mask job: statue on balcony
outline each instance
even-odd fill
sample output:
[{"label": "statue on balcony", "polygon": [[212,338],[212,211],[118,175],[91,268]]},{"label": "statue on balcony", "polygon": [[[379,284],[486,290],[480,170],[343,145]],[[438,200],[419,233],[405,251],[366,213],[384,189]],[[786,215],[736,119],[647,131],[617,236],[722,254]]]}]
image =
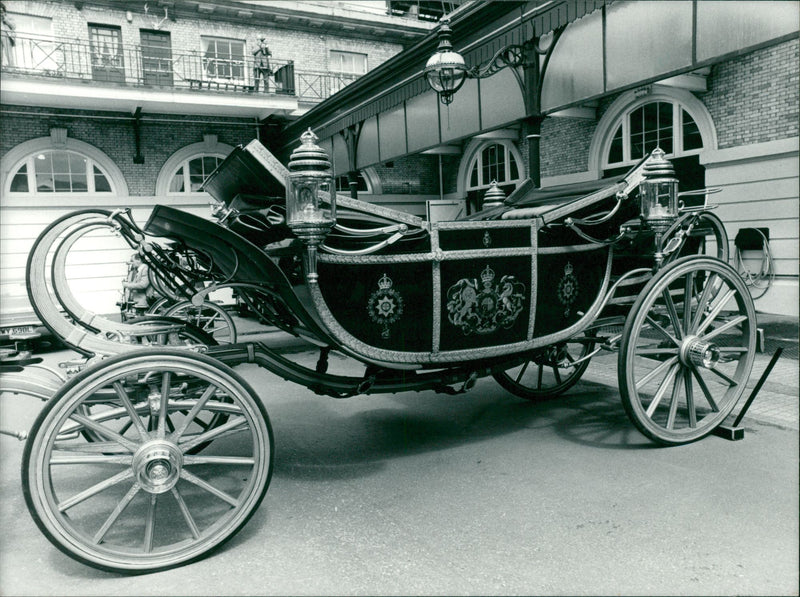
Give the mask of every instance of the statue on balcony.
[{"label": "statue on balcony", "polygon": [[259,91],[259,84],[263,79],[264,92],[269,92],[269,78],[272,74],[269,58],[272,55],[267,45],[264,37],[259,38],[258,46],[253,53],[254,61],[254,90]]}]

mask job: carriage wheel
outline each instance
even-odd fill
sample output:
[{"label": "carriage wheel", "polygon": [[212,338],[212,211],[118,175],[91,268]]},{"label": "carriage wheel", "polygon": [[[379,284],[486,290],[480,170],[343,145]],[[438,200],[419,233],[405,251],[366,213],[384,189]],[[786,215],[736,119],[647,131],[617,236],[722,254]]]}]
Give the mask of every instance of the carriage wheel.
[{"label": "carriage wheel", "polygon": [[196,306],[190,301],[182,301],[166,309],[164,314],[171,317],[175,317],[188,322],[196,326],[212,336],[220,344],[236,343],[237,334],[234,322],[226,310],[214,302],[206,301],[200,306]]},{"label": "carriage wheel", "polygon": [[595,344],[594,334],[590,336],[576,337],[562,343],[548,347],[535,358],[502,372],[493,374],[496,381],[509,392],[527,400],[536,401],[558,396],[576,384],[588,367],[590,359],[581,360],[593,351]]},{"label": "carriage wheel", "polygon": [[[147,349],[110,358],[88,369],[71,380],[47,404],[35,422],[23,454],[22,471],[23,490],[28,508],[38,527],[55,546],[74,559],[97,568],[127,573],[140,573],[168,569],[200,558],[233,536],[251,516],[266,493],[272,473],[273,436],[267,413],[252,388],[228,367],[204,355],[169,349]],[[204,426],[202,419],[227,416],[224,425]],[[81,431],[88,429],[103,439],[89,442]],[[200,444],[208,444],[201,454],[193,453]]]},{"label": "carriage wheel", "polygon": [[618,358],[618,373],[623,405],[629,417],[644,435],[660,444],[677,445],[702,438],[723,422],[733,409],[743,392],[753,364],[756,340],[756,319],[754,305],[746,286],[733,268],[715,258],[690,256],[677,261],[664,268],[645,286],[626,320]]}]

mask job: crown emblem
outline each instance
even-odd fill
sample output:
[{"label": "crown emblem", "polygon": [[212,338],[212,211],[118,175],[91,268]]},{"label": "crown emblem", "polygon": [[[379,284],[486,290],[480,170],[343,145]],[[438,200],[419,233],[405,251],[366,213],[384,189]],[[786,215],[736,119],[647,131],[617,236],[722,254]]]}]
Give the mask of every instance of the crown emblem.
[{"label": "crown emblem", "polygon": [[568,262],[565,267],[564,271],[565,275],[571,275],[573,271],[573,267],[571,263]]},{"label": "crown emblem", "polygon": [[383,290],[387,290],[391,288],[394,282],[384,273],[382,277],[379,279],[378,284],[379,289]]},{"label": "crown emblem", "polygon": [[487,265],[485,269],[481,272],[481,279],[484,285],[487,289],[491,284],[495,276],[495,272]]}]

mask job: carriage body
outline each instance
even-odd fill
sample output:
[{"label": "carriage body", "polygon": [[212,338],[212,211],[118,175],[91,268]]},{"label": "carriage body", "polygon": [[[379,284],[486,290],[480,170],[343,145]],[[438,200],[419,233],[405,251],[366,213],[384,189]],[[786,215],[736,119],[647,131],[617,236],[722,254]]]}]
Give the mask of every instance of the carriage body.
[{"label": "carriage body", "polygon": [[[259,145],[235,150],[205,185],[217,201],[216,222],[159,204],[141,230],[125,211],[83,210],[57,220],[41,234],[30,254],[27,274],[30,300],[44,323],[68,345],[90,357],[84,369],[66,382],[49,380],[47,387],[53,394],[34,424],[23,457],[23,491],[36,524],[54,545],[81,563],[130,574],[168,569],[203,557],[238,532],[261,503],[271,480],[274,446],[269,419],[258,393],[232,369],[241,363],[256,363],[284,379],[333,397],[429,390],[453,395],[471,390],[479,377],[492,376],[515,396],[535,400],[559,395],[578,380],[599,350],[616,351],[622,405],[634,425],[654,442],[673,446],[703,438],[726,420],[742,395],[753,364],[756,326],[754,304],[743,281],[727,263],[727,237],[720,221],[703,207],[678,209],[675,183],[646,206],[648,157],[624,176],[578,198],[543,197],[525,184],[502,204],[462,220],[435,223],[350,198],[320,193],[308,205],[308,221],[292,221],[302,189],[278,196],[279,187],[297,182]],[[215,290],[230,289],[265,323],[307,341],[320,355],[315,369],[294,362],[262,340],[222,344],[182,320],[162,316],[121,323],[84,310],[78,305],[62,272],[67,253],[76,240],[97,227],[110,227],[137,251],[169,294],[199,308]],[[335,349],[363,367],[362,375],[328,373],[327,357]],[[665,197],[674,203],[663,216],[658,203]],[[541,382],[546,373],[556,380],[548,387]]]}]

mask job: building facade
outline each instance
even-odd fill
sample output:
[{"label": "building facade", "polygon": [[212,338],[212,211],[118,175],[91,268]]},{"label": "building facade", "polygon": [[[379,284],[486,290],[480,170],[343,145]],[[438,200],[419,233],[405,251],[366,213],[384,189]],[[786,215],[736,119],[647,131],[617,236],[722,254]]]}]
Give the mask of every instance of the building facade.
[{"label": "building facade", "polygon": [[[542,189],[570,191],[599,186],[604,179],[624,172],[658,145],[674,163],[684,190],[714,187],[720,191],[707,197],[728,229],[731,257],[749,282],[759,311],[798,316],[798,303],[798,28],[800,6],[797,2],[620,1],[469,3],[451,13],[452,42],[470,67],[485,67],[502,49],[536,47],[538,79],[529,79],[530,66],[501,69],[484,78],[467,78],[448,106],[441,103],[419,74],[437,46],[433,36],[382,66],[396,73],[391,81],[382,81],[378,70],[289,125],[289,140],[302,126],[317,129],[334,156],[338,174],[347,170],[383,174],[387,165],[397,169],[410,160],[429,169],[417,169],[418,180],[433,179],[428,191],[439,192],[442,205],[455,203],[462,212],[480,209],[482,197],[494,179],[508,195],[528,177],[539,176]],[[735,241],[741,229],[758,229],[768,240],[757,246]]]},{"label": "building facade", "polygon": [[[40,231],[57,217],[74,209],[131,207],[137,222],[144,223],[153,204],[164,202],[208,216],[208,196],[199,190],[204,179],[235,146],[260,137],[266,144],[271,134],[427,34],[436,22],[409,14],[409,6],[368,7],[338,2],[235,2],[153,1],[148,2],[11,0],[3,2],[2,61],[0,104],[0,326],[31,317],[25,286],[25,265],[28,252]],[[96,304],[112,304],[119,293],[126,255],[99,242],[94,251],[85,253],[81,285],[105,299]]]},{"label": "building facade", "polygon": [[[451,3],[389,2],[386,9],[349,9],[335,2],[157,1],[146,3],[27,1],[4,2],[12,29],[4,24],[0,140],[0,315],[29,312],[24,285],[25,258],[38,232],[62,213],[84,207],[132,207],[136,221],[144,222],[153,204],[164,202],[208,216],[202,180],[233,147],[257,137],[285,163],[303,130],[312,127],[332,157],[340,191],[357,189],[359,198],[439,220],[478,210],[492,180],[508,194],[529,178],[539,178],[543,190],[596,188],[659,145],[676,165],[684,190],[715,187],[722,191],[708,197],[727,226],[731,255],[736,255],[739,230],[757,228],[769,239],[759,248],[741,249],[739,268],[748,276],[759,311],[798,315],[798,122],[798,3],[790,0],[763,2],[556,0]],[[423,67],[437,46],[436,19],[446,3],[455,46],[470,66],[485,65],[505,47],[536,48],[538,78],[529,80],[529,66],[501,69],[486,78],[468,79],[449,105],[442,104],[424,80]],[[110,295],[118,292],[119,276],[93,266],[87,287]],[[268,74],[259,73],[261,37],[270,49]],[[86,263],[104,263],[98,254],[87,254]]]}]

